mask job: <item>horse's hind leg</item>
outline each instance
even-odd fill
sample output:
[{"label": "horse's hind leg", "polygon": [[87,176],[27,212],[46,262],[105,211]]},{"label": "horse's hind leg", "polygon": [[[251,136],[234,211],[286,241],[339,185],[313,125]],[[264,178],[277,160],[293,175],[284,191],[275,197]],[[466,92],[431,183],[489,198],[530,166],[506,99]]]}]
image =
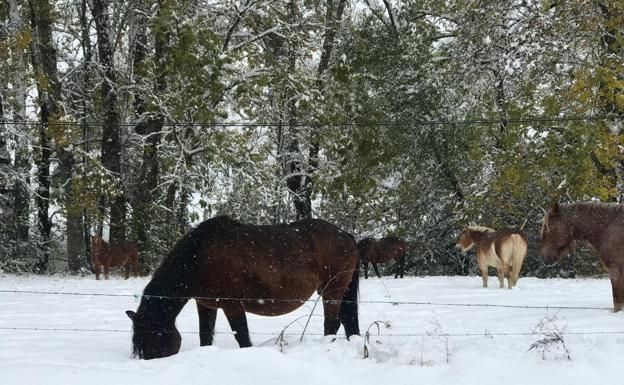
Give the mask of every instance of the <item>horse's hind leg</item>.
[{"label": "horse's hind leg", "polygon": [[351,279],[351,276],[344,274],[340,276],[334,276],[330,282],[326,285],[322,291],[322,296],[324,311],[324,335],[336,335],[341,323],[340,316],[343,299],[348,285]]},{"label": "horse's hind leg", "polygon": [[341,324],[340,319],[341,297],[335,298],[333,296],[329,296],[323,295],[324,317],[324,335],[335,335],[338,331]]},{"label": "horse's hind leg", "polygon": [[368,277],[368,264],[370,264],[366,261],[364,261],[363,263],[362,261],[364,272],[364,276],[366,280]]},{"label": "horse's hind leg", "polygon": [[242,304],[238,303],[239,304],[229,304],[223,307],[223,310],[232,330],[235,334],[235,338],[241,348],[250,347],[252,346],[249,335],[248,325],[244,308]]},{"label": "horse's hind leg", "polygon": [[500,285],[500,288],[504,288],[504,275],[505,277],[504,270],[504,266],[502,267],[497,268],[497,274]]},{"label": "horse's hind leg", "polygon": [[196,302],[199,319],[200,342],[200,346],[208,346],[213,344],[214,331],[217,313],[217,309],[208,308]]},{"label": "horse's hind leg", "polygon": [[516,286],[522,266],[528,250],[528,246],[526,242],[518,235],[514,235],[514,247],[512,255],[512,270],[511,275],[513,279],[513,286]]},{"label": "horse's hind leg", "polygon": [[100,265],[95,263],[94,262],[93,267],[96,276],[96,280],[99,280],[100,278]]},{"label": "horse's hind leg", "polygon": [[358,335],[360,334],[358,314],[358,301],[359,272],[357,270],[353,273],[351,281],[343,297],[340,309],[340,321],[344,328],[347,338],[353,335]]}]

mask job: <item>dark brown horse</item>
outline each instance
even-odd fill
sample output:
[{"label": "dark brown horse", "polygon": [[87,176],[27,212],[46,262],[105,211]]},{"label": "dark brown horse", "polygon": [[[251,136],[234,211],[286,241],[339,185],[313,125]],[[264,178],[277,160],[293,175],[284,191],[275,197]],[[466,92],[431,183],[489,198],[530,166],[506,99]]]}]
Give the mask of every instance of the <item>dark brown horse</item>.
[{"label": "dark brown horse", "polygon": [[624,205],[603,203],[585,202],[563,205],[555,204],[546,215],[543,223],[540,248],[540,253],[547,263],[558,262],[572,251],[574,242],[578,240],[587,241],[597,252],[600,260],[607,269],[611,283],[614,306],[614,312],[624,309]]},{"label": "dark brown horse", "polygon": [[516,285],[528,248],[528,241],[526,236],[522,230],[508,229],[494,230],[487,227],[479,226],[466,226],[462,231],[459,239],[456,245],[465,253],[475,245],[477,249],[477,262],[482,275],[483,287],[488,287],[488,266],[496,268],[500,285],[500,289],[504,287],[504,278],[507,277],[508,285],[509,290]]},{"label": "dark brown horse", "polygon": [[99,235],[91,235],[91,258],[93,267],[98,281],[102,265],[104,268],[104,273],[105,279],[109,279],[109,271],[111,267],[120,266],[125,266],[125,278],[128,279],[130,266],[135,276],[138,276],[138,270],[139,264],[138,259],[139,255],[137,246],[134,242],[128,241],[124,241],[121,243],[111,245],[105,241]]},{"label": "dark brown horse", "polygon": [[377,265],[379,263],[386,263],[394,261],[397,263],[396,267],[395,280],[399,275],[403,279],[404,271],[406,244],[403,240],[396,237],[387,237],[382,239],[366,238],[362,239],[357,245],[364,271],[365,279],[368,279],[368,265],[371,263],[375,272],[380,279],[381,277]]},{"label": "dark brown horse", "polygon": [[137,312],[126,311],[133,323],[133,353],[140,358],[148,359],[169,356],[179,352],[181,337],[175,326],[175,319],[189,299],[195,298],[199,317],[201,346],[212,345],[217,308],[222,308],[241,348],[251,345],[245,312],[268,316],[282,315],[297,309],[318,289],[322,295],[324,310],[324,335],[334,335],[343,323],[347,337],[359,333],[357,306],[358,276],[357,272],[358,254],[355,241],[351,235],[322,220],[308,219],[287,225],[259,226],[242,224],[226,217],[217,217],[205,221],[187,234],[173,247],[146,287]]}]

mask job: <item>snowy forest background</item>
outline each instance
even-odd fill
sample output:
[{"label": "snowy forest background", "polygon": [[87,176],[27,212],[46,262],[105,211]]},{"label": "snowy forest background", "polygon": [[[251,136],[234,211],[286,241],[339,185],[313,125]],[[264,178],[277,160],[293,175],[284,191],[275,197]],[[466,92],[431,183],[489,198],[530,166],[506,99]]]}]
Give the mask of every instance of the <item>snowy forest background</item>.
[{"label": "snowy forest background", "polygon": [[110,238],[137,240],[145,273],[154,268],[176,240],[199,220],[221,214],[257,224],[285,222],[311,216],[326,219],[353,233],[356,238],[394,234],[409,240],[407,274],[466,274],[475,269],[474,256],[464,256],[454,249],[459,230],[468,223],[495,227],[523,227],[530,237],[530,251],[522,274],[542,277],[602,274],[597,258],[582,249],[562,266],[546,267],[536,253],[543,212],[553,202],[584,200],[622,201],[624,169],[622,119],[624,112],[624,2],[617,0],[522,1],[388,0],[108,0],[1,0],[0,5],[0,270],[11,272],[83,272],[89,269],[89,235],[110,228]]}]

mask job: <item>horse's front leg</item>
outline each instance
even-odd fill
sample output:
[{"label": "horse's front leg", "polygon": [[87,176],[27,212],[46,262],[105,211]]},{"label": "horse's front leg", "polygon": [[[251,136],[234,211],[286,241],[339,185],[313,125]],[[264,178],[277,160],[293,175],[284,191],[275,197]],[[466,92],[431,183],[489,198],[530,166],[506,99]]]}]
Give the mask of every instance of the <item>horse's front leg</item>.
[{"label": "horse's front leg", "polygon": [[395,278],[396,280],[399,276],[400,274],[400,278],[404,278],[404,269],[405,259],[405,255],[402,255],[396,265],[397,267],[397,269],[395,274]]},{"label": "horse's front leg", "polygon": [[109,274],[110,264],[106,263],[104,265],[104,274],[105,280],[108,280],[109,278]]},{"label": "horse's front leg", "polygon": [[477,254],[477,258],[479,267],[481,274],[483,283],[483,287],[486,288],[488,287],[488,267],[484,256]]},{"label": "horse's front leg", "polygon": [[364,276],[366,280],[368,277],[368,265],[369,265],[368,261],[363,261],[364,272]]},{"label": "horse's front leg", "polygon": [[244,306],[240,303],[229,303],[222,308],[233,332],[235,333],[235,338],[241,348],[250,347],[252,346],[250,339],[247,321]]},{"label": "horse's front leg", "polygon": [[372,265],[375,272],[379,279],[380,278],[381,278],[378,268],[377,264],[376,262],[372,262]]},{"label": "horse's front leg", "polygon": [[196,302],[199,319],[200,342],[200,346],[208,346],[213,344],[214,331],[217,313],[217,309],[208,308],[202,305],[198,302]]},{"label": "horse's front leg", "polygon": [[93,264],[94,268],[94,271],[96,276],[96,280],[99,280],[100,278],[100,265],[96,263]]},{"label": "horse's front leg", "polygon": [[608,268],[609,273],[609,277],[611,281],[614,306],[614,312],[618,312],[624,309],[624,266],[614,265]]}]

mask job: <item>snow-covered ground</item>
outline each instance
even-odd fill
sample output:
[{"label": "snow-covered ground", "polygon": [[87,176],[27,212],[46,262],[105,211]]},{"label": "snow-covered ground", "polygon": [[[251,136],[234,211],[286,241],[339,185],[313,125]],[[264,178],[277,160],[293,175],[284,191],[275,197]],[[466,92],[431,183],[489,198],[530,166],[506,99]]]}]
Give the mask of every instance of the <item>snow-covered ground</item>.
[{"label": "snow-covered ground", "polygon": [[[559,310],[376,303],[360,304],[360,325],[364,333],[373,321],[384,321],[379,337],[375,328],[367,346],[370,358],[364,359],[364,338],[336,339],[322,337],[322,316],[313,316],[302,344],[298,340],[306,319],[296,322],[286,330],[285,342],[275,344],[276,338],[282,329],[294,320],[310,312],[311,303],[290,314],[280,317],[248,316],[252,337],[255,347],[248,349],[238,348],[222,313],[218,314],[216,344],[210,347],[199,347],[195,306],[190,302],[177,319],[178,329],[184,333],[180,354],[167,358],[145,361],[132,358],[130,352],[130,321],[123,312],[138,307],[138,299],[131,297],[104,297],[0,293],[0,384],[90,384],[255,384],[359,384],[530,384],[624,384],[624,312],[615,314],[607,310]],[[490,289],[481,288],[481,277],[428,277],[361,281],[360,299],[364,300],[491,304],[608,307],[612,306],[610,283],[606,280],[543,280],[522,277],[514,290],[499,289],[493,276]],[[0,290],[62,291],[88,293],[139,294],[147,282],[147,278],[123,280],[96,281],[92,278],[54,277],[22,277],[0,274]],[[571,359],[567,361],[563,347],[552,342],[543,356],[540,350],[528,349],[544,335],[498,335],[531,332],[547,319],[545,331],[557,327],[566,333],[589,332],[623,332],[607,334],[563,334]],[[109,332],[6,330],[21,327],[64,329],[109,329]],[[435,333],[452,334],[446,340]],[[456,336],[464,333],[477,333],[472,336]],[[323,315],[320,306],[315,313]]]}]

